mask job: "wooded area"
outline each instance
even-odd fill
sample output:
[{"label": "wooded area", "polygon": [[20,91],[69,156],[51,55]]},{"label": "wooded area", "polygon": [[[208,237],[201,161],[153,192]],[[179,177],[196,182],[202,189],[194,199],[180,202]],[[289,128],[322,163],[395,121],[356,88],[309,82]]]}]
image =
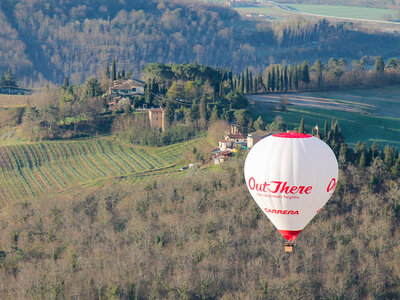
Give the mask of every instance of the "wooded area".
[{"label": "wooded area", "polygon": [[[390,150],[381,151],[374,146],[369,150],[360,150],[360,160],[340,161],[339,183],[334,195],[324,208],[299,236],[293,254],[284,254],[284,240],[250,197],[243,178],[243,156],[234,159],[217,169],[191,170],[177,177],[158,177],[143,183],[115,182],[104,187],[73,190],[67,194],[20,202],[7,208],[0,221],[0,294],[2,298],[32,298],[149,299],[237,299],[374,298],[395,299],[399,297],[398,280],[400,273],[398,258],[400,249],[397,240],[400,234],[399,174],[391,173],[393,154]],[[371,159],[367,166],[361,163],[363,152]]]},{"label": "wooded area", "polygon": [[61,84],[64,76],[68,76],[73,83],[82,83],[87,77],[101,74],[105,64],[115,58],[121,68],[138,76],[146,64],[154,62],[164,63],[169,62],[183,63],[188,62],[196,62],[200,64],[232,68],[233,72],[239,72],[248,66],[255,73],[274,63],[297,64],[299,60],[319,58],[326,62],[332,56],[356,59],[365,56],[375,56],[391,57],[396,55],[395,49],[400,46],[400,38],[395,34],[364,31],[355,24],[331,24],[326,21],[295,19],[283,24],[242,20],[235,11],[225,7],[196,2],[168,1],[136,1],[118,2],[111,4],[106,1],[81,1],[77,4],[68,1],[7,0],[0,2],[0,11],[3,33],[0,37],[3,41],[0,45],[0,69],[6,70],[10,67],[26,88],[36,82],[45,80]]}]

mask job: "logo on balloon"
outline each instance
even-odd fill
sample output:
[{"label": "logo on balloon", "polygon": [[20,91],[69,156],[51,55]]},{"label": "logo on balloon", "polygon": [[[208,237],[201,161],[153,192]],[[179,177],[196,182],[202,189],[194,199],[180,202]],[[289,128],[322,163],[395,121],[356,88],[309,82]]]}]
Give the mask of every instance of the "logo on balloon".
[{"label": "logo on balloon", "polygon": [[334,179],[333,177],[329,184],[327,188],[327,192],[329,192],[335,189],[335,188],[337,184],[335,177]]}]

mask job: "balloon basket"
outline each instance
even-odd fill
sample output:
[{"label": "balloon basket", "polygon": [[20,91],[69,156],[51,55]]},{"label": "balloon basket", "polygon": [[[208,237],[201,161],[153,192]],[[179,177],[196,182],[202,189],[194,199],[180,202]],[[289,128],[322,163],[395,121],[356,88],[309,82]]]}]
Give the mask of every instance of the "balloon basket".
[{"label": "balloon basket", "polygon": [[285,246],[285,252],[289,253],[293,252],[294,245],[291,243],[286,243]]}]

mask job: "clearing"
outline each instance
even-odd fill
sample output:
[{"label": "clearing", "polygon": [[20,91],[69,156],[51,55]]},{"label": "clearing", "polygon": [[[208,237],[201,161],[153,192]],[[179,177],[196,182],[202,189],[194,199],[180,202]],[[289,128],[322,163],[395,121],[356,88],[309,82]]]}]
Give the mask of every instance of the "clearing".
[{"label": "clearing", "polygon": [[[298,126],[303,116],[310,132],[312,126],[318,125],[322,129],[326,120],[329,125],[333,117],[338,120],[341,129],[345,136],[347,142],[353,146],[359,141],[365,142],[369,145],[376,141],[382,147],[387,144],[400,148],[400,87],[387,87],[387,88],[323,92],[312,92],[254,95],[249,97],[256,107],[256,111],[262,111],[260,114],[266,122],[271,123],[276,116],[282,116],[290,130]],[[280,111],[276,109],[281,98],[286,98],[289,103],[287,111]]]}]

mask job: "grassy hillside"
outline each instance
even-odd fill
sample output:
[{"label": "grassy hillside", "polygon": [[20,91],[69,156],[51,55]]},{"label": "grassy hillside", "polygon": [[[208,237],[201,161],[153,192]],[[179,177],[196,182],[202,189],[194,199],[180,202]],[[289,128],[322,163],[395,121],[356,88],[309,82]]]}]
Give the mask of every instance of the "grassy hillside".
[{"label": "grassy hillside", "polygon": [[368,7],[352,6],[328,5],[322,5],[300,4],[287,4],[292,8],[300,12],[316,14],[327,16],[349,18],[351,18],[377,20],[383,21],[386,20],[386,16],[390,16],[395,17],[397,12],[393,10],[389,9]]},{"label": "grassy hillside", "polygon": [[[303,104],[289,105],[289,109],[285,112],[275,110],[276,104],[261,104],[257,102],[258,111],[264,111],[261,115],[266,122],[272,122],[276,116],[282,116],[289,128],[294,128],[299,126],[300,120],[303,116],[307,128],[310,132],[312,126],[318,125],[321,130],[327,120],[329,126],[333,117],[339,121],[340,127],[346,138],[346,141],[353,146],[359,141],[365,142],[369,145],[376,141],[383,148],[387,143],[398,148],[400,145],[400,119],[398,113],[400,109],[400,102],[399,97],[400,89],[395,87],[387,87],[389,88],[375,89],[322,92],[310,92],[270,95],[277,101],[282,97],[287,97],[290,104],[292,99],[296,101],[304,101]],[[337,107],[334,109],[327,109],[323,107],[329,105],[333,107],[334,103]],[[342,111],[344,110],[358,110],[361,112]],[[309,105],[321,105],[321,107],[313,107]]]},{"label": "grassy hillside", "polygon": [[156,172],[173,167],[176,163],[185,161],[189,158],[188,154],[192,151],[194,147],[200,148],[208,143],[207,139],[203,138],[161,148],[139,147],[124,145],[117,142],[105,139],[96,139],[67,142],[47,142],[28,144],[22,144],[6,146],[0,146],[0,205],[10,204],[17,200],[30,198],[47,193],[59,192],[78,185],[94,184],[99,181],[122,176],[141,176],[149,172]]}]

